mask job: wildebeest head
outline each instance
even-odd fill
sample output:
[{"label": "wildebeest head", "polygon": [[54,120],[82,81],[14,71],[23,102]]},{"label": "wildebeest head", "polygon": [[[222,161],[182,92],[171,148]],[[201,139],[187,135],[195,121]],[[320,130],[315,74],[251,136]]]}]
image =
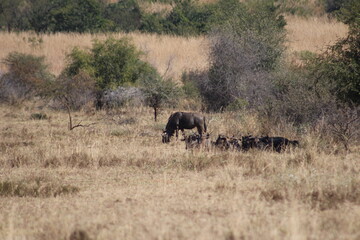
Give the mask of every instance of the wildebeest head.
[{"label": "wildebeest head", "polygon": [[247,136],[243,136],[242,139],[242,150],[246,151],[252,148],[257,148],[259,144],[259,138],[255,137],[251,136],[253,135],[249,135]]},{"label": "wildebeest head", "polygon": [[162,142],[165,143],[169,143],[170,142],[170,138],[171,136],[167,131],[163,131],[162,136]]}]

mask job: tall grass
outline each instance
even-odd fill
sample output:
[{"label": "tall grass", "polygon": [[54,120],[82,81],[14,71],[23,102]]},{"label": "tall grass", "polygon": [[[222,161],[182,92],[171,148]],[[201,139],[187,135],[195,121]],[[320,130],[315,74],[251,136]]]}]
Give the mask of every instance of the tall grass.
[{"label": "tall grass", "polygon": [[324,50],[338,39],[346,36],[348,31],[348,27],[344,24],[333,19],[330,19],[325,16],[321,17],[311,17],[305,18],[294,16],[286,16],[287,24],[286,29],[288,33],[287,37],[289,50],[290,52],[309,51],[318,53]]}]

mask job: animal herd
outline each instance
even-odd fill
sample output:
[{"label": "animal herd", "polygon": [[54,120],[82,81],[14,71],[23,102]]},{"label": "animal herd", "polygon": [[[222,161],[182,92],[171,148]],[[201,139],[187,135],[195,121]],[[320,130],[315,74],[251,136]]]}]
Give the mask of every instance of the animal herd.
[{"label": "animal herd", "polygon": [[[174,112],[169,118],[162,136],[162,143],[169,143],[174,134],[178,139],[178,130],[181,130],[184,138],[181,140],[185,142],[186,149],[201,148],[206,148],[208,149],[214,147],[223,150],[246,151],[251,149],[268,150],[276,151],[280,153],[290,146],[299,146],[299,141],[295,140],[290,140],[283,137],[270,137],[268,136],[258,137],[250,135],[234,137],[236,136],[229,137],[220,133],[215,141],[211,141],[208,133],[204,135],[207,131],[205,117],[197,113],[181,112]],[[184,133],[184,129],[192,129],[197,128],[198,133],[193,133],[186,136]]]}]

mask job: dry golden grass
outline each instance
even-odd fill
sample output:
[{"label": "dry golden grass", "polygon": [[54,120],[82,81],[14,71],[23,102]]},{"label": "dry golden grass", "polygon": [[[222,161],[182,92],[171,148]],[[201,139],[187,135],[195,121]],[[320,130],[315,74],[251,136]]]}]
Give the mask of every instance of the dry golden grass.
[{"label": "dry golden grass", "polygon": [[290,52],[309,51],[319,53],[326,49],[329,46],[335,43],[337,39],[342,38],[346,36],[348,31],[348,27],[344,24],[340,22],[330,19],[325,16],[321,17],[314,17],[304,18],[293,16],[287,16],[286,18],[287,24],[286,28],[288,33],[287,39]]},{"label": "dry golden grass", "polygon": [[[186,38],[170,36],[161,36],[153,34],[141,34],[137,33],[125,34],[107,34],[109,35],[97,34],[93,35],[89,34],[67,34],[63,33],[39,35],[28,33],[12,33],[0,32],[0,38],[1,46],[0,59],[5,58],[10,52],[15,51],[45,56],[47,62],[50,66],[50,71],[57,75],[63,70],[66,63],[65,58],[66,54],[70,52],[73,47],[78,46],[84,48],[90,48],[94,39],[102,40],[109,36],[116,38],[120,38],[126,36],[132,38],[134,43],[139,49],[145,53],[144,60],[149,62],[158,69],[161,74],[166,73],[166,77],[171,77],[179,79],[183,71],[194,69],[202,69],[207,67],[208,63],[208,53],[207,40],[203,37],[192,37]],[[0,66],[0,71],[6,71],[3,62]],[[42,43],[38,43],[41,38]]]},{"label": "dry golden grass", "polygon": [[[252,151],[246,153],[214,151],[186,151],[183,141],[175,141],[169,144],[161,144],[160,134],[170,112],[165,110],[159,117],[159,123],[153,122],[151,108],[126,108],[111,112],[75,112],[73,118],[84,123],[97,123],[88,128],[77,128],[72,131],[67,130],[67,114],[46,109],[39,110],[34,104],[19,108],[0,106],[0,234],[0,239],[69,239],[72,233],[88,235],[90,239],[306,239],[358,239],[360,235],[360,192],[358,187],[360,183],[359,146],[352,146],[353,153],[345,153],[334,143],[325,143],[317,137],[318,133],[307,130],[304,134],[296,134],[292,126],[279,123],[260,123],[256,115],[239,113],[215,114],[207,115],[209,130],[214,138],[217,133],[246,133],[280,135],[301,140],[301,148],[281,154],[268,152]],[[26,181],[31,192],[31,185],[41,186],[33,189],[43,194],[42,186],[46,186],[51,195],[32,195],[8,194],[1,186],[5,182],[17,183]],[[52,195],[59,186],[68,186],[78,190],[54,197]],[[44,120],[31,120],[31,114],[39,112],[46,113],[49,118]]]},{"label": "dry golden grass", "polygon": [[167,4],[159,2],[151,2],[145,1],[140,3],[140,8],[144,11],[148,13],[162,13],[166,14],[170,13],[173,7],[171,4]]}]

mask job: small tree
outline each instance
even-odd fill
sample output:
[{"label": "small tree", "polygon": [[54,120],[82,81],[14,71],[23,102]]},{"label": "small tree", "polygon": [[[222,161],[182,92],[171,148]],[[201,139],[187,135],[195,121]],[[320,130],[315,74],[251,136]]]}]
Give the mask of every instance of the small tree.
[{"label": "small tree", "polygon": [[42,95],[48,86],[48,85],[53,78],[52,74],[47,70],[47,66],[44,62],[45,58],[16,52],[12,52],[4,59],[4,63],[8,66],[9,71],[1,77],[0,82],[0,97],[6,100],[12,104],[24,101],[30,99],[35,96]]},{"label": "small tree", "polygon": [[173,106],[177,104],[177,101],[180,95],[180,90],[175,83],[170,80],[165,80],[161,78],[158,74],[154,73],[146,77],[142,81],[141,86],[142,84],[142,89],[145,95],[145,101],[148,106],[154,108],[154,120],[157,121],[157,116],[160,108],[166,106]]},{"label": "small tree", "polygon": [[49,98],[54,99],[56,103],[60,104],[60,108],[66,109],[69,117],[69,130],[72,130],[77,127],[85,127],[89,126],[93,124],[84,125],[80,122],[74,125],[72,117],[71,112],[75,110],[78,110],[85,106],[90,102],[92,105],[95,101],[96,89],[95,80],[85,72],[81,72],[73,77],[69,77],[63,74],[58,77],[51,85],[51,91],[47,92]]}]

